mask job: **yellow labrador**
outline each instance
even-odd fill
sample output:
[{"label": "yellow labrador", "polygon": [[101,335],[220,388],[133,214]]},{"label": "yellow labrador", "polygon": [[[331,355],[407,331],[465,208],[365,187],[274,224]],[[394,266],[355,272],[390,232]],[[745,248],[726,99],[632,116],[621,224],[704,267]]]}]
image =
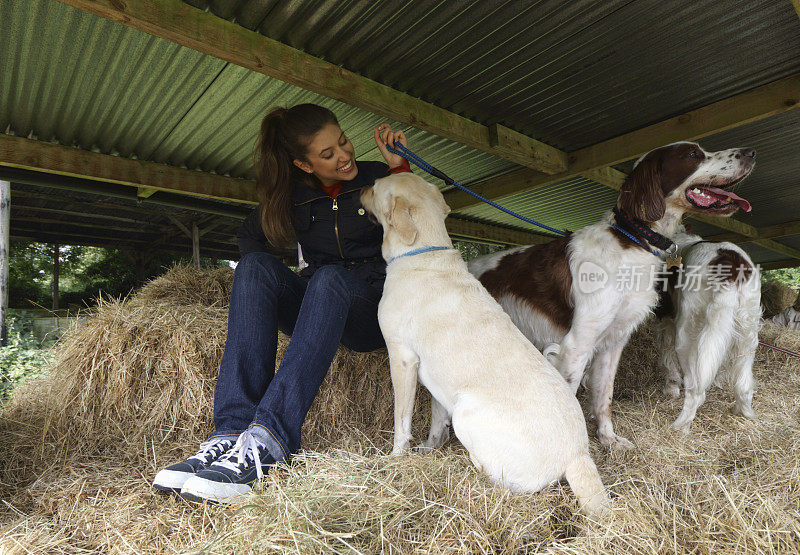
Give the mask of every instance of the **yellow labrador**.
[{"label": "yellow labrador", "polygon": [[437,188],[409,172],[378,179],[374,187],[362,191],[362,205],[374,215],[384,228],[383,255],[388,263],[384,292],[379,307],[379,322],[388,347],[395,400],[394,455],[408,450],[417,378],[433,394],[431,430],[423,448],[435,449],[447,441],[450,418],[456,435],[467,450],[473,463],[495,481],[515,491],[536,492],[565,476],[584,511],[593,515],[606,511],[608,497],[589,452],[586,425],[579,403],[560,374],[523,335],[500,306],[469,271],[449,238],[443,221],[450,210]]}]

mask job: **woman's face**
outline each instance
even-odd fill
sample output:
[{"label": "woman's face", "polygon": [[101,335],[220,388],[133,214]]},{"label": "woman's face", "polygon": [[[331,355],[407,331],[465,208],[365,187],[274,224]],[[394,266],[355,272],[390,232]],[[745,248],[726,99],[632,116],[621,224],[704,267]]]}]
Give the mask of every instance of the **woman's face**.
[{"label": "woman's face", "polygon": [[354,148],[352,144],[338,125],[332,123],[327,125],[311,137],[309,142],[305,160],[294,160],[294,164],[302,170],[317,176],[324,186],[328,186],[340,181],[349,181],[355,178],[358,172],[355,162]]}]

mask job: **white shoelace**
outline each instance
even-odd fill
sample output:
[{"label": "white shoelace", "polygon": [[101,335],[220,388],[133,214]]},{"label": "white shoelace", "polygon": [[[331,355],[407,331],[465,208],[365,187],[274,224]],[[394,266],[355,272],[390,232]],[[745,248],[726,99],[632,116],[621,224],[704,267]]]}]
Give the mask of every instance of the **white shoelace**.
[{"label": "white shoelace", "polygon": [[258,450],[266,446],[260,441],[248,430],[247,430],[240,435],[232,449],[223,455],[215,464],[241,474],[240,466],[246,463],[248,459],[253,460],[256,466],[256,471],[258,479],[263,478],[263,472]]},{"label": "white shoelace", "polygon": [[227,450],[232,442],[228,439],[224,438],[212,438],[200,444],[199,451],[189,459],[195,459],[204,463],[204,464],[208,462],[210,456],[217,456]]}]

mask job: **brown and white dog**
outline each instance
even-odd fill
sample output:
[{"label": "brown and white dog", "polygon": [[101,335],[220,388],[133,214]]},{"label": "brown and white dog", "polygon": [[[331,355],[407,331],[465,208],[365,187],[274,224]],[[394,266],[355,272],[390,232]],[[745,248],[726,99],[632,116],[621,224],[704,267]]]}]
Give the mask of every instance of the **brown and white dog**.
[{"label": "brown and white dog", "polygon": [[362,191],[362,204],[384,226],[383,254],[388,263],[386,280],[377,315],[389,352],[395,407],[394,454],[403,454],[409,447],[417,379],[432,393],[431,429],[423,448],[437,448],[447,440],[449,421],[474,464],[493,480],[513,490],[535,492],[565,476],[585,512],[593,514],[605,513],[608,499],[596,467],[591,458],[585,420],[580,405],[562,377],[541,353],[523,336],[505,312],[469,272],[458,251],[453,247],[443,221],[450,210],[437,187],[408,172],[376,180],[374,187]]},{"label": "brown and white dog", "polygon": [[673,237],[682,259],[682,267],[673,269],[669,281],[669,288],[664,296],[665,300],[656,312],[659,317],[658,329],[661,341],[661,362],[667,371],[664,393],[678,399],[682,382],[684,389],[684,409],[672,425],[674,429],[688,433],[698,407],[703,403],[710,384],[722,376],[736,397],[735,412],[748,418],[756,418],[752,409],[753,383],[752,365],[758,344],[758,333],[761,323],[761,281],[759,269],[739,246],[729,242],[709,242],[696,235],[680,232]]},{"label": "brown and white dog", "polygon": [[[601,221],[549,243],[518,248],[481,257],[470,262],[469,269],[501,304],[524,334],[539,350],[557,352],[553,362],[576,393],[587,365],[591,361],[589,382],[592,398],[592,412],[598,423],[598,437],[603,445],[613,448],[634,448],[631,442],[615,434],[610,417],[614,378],[622,350],[633,331],[651,312],[658,302],[656,283],[663,268],[663,261],[652,253],[654,247],[634,228],[628,228],[644,247],[637,244],[614,228],[615,217],[609,212]],[[742,208],[749,211],[749,202],[722,188],[732,186],[743,180],[754,167],[755,150],[739,148],[707,153],[695,142],[679,142],[652,150],[640,158],[622,186],[617,206],[630,219],[668,238],[675,232],[685,211],[727,216]]]}]

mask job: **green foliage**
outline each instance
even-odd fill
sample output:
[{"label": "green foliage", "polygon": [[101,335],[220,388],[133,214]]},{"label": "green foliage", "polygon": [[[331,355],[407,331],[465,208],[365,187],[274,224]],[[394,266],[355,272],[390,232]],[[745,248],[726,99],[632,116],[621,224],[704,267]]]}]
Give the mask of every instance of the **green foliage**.
[{"label": "green foliage", "polygon": [[507,246],[502,245],[478,243],[463,241],[454,241],[453,243],[454,247],[460,251],[462,257],[465,261],[469,261],[480,256],[508,248]]},{"label": "green foliage", "polygon": [[[71,304],[84,305],[93,303],[100,293],[114,297],[125,296],[148,280],[161,274],[181,258],[163,253],[147,253],[128,250],[77,246],[62,246],[59,251],[59,307],[65,307]],[[52,287],[54,246],[45,244],[13,241],[10,250],[9,302],[11,307],[25,309],[36,305],[48,308],[52,306]]]},{"label": "green foliage", "polygon": [[762,277],[763,280],[774,280],[795,289],[800,289],[800,267],[796,267],[794,268],[787,268],[764,271]]},{"label": "green foliage", "polygon": [[14,388],[25,380],[42,374],[50,360],[47,345],[36,338],[33,332],[33,322],[31,317],[25,314],[10,310],[6,320],[7,328],[7,345],[0,348],[0,401],[7,399]]}]

